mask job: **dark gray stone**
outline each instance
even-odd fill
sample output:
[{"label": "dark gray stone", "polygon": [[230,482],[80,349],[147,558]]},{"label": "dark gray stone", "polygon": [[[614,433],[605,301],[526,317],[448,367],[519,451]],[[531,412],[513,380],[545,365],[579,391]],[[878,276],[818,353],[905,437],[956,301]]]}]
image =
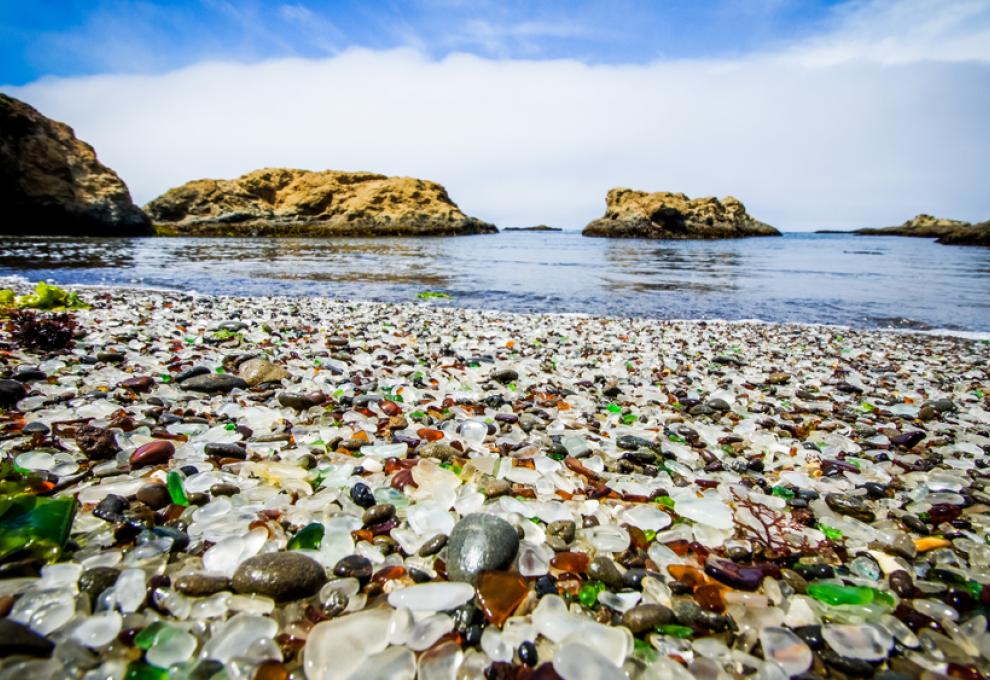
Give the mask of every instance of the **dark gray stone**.
[{"label": "dark gray stone", "polygon": [[457,523],[449,536],[447,548],[447,578],[452,581],[465,581],[475,585],[481,571],[506,569],[517,555],[519,540],[516,530],[505,520],[490,514],[474,513],[466,516]]},{"label": "dark gray stone", "polygon": [[247,389],[248,385],[242,378],[228,374],[205,374],[189,378],[180,383],[181,388],[186,390],[211,394],[218,394],[227,393],[235,389]]},{"label": "dark gray stone", "polygon": [[642,604],[625,612],[622,617],[622,624],[635,634],[651,630],[657,626],[670,623],[674,617],[672,610],[661,604]]},{"label": "dark gray stone", "polygon": [[303,554],[291,551],[258,555],[243,561],[234,574],[232,584],[235,591],[239,593],[250,593],[264,595],[283,602],[300,599],[314,595],[327,581],[325,570],[318,562]]},{"label": "dark gray stone", "polygon": [[224,576],[194,573],[181,576],[175,579],[172,586],[178,592],[195,597],[206,597],[227,590],[231,590],[231,580]]}]

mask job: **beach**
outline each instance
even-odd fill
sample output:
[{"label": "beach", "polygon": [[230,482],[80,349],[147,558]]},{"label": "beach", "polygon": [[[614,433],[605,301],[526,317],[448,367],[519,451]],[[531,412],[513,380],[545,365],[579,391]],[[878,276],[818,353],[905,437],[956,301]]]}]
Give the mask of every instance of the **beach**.
[{"label": "beach", "polygon": [[429,300],[395,304],[308,297],[224,297],[133,289],[75,287],[88,308],[73,311],[77,326],[72,349],[45,354],[8,344],[4,354],[3,450],[13,459],[4,498],[17,498],[16,485],[32,484],[61,526],[30,524],[43,503],[0,516],[11,542],[33,525],[33,540],[3,553],[0,605],[8,611],[3,623],[25,657],[4,663],[4,676],[61,677],[170,677],[345,678],[456,677],[543,678],[668,678],[755,674],[766,679],[800,675],[976,678],[990,654],[984,611],[990,602],[990,467],[990,342],[950,335],[813,325],[513,313],[452,308]]}]

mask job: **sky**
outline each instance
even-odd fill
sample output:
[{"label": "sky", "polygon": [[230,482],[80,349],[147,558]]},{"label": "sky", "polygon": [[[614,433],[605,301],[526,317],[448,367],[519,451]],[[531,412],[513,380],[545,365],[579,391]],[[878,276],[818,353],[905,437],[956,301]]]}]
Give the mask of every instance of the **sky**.
[{"label": "sky", "polygon": [[140,204],[189,179],[233,177],[264,166],[371,171],[439,180],[465,212],[505,227],[542,224],[578,229],[603,212],[605,193],[614,186],[740,198],[753,216],[787,231],[897,224],[920,212],[975,221],[990,218],[990,0],[693,0],[592,2],[451,0],[358,2],[191,0],[0,0],[0,91],[25,100],[50,117],[67,122],[127,183]]}]

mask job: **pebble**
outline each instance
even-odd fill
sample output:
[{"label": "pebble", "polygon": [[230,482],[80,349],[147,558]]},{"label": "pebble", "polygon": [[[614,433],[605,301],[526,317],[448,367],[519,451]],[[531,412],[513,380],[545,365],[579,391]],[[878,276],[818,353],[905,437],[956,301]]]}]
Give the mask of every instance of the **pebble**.
[{"label": "pebble", "polygon": [[519,547],[519,537],[512,525],[500,518],[490,514],[474,513],[465,516],[455,525],[450,533],[447,546],[447,570],[448,578],[453,581],[464,581],[474,584],[482,571],[503,569],[509,566],[515,557]]},{"label": "pebble", "polygon": [[232,589],[231,579],[224,576],[219,576],[208,574],[194,573],[180,576],[173,580],[173,587],[177,592],[194,597],[204,597]]},{"label": "pebble", "polygon": [[290,378],[289,372],[265,359],[259,358],[255,358],[242,362],[238,368],[238,374],[250,388],[265,383],[279,383],[283,380]]},{"label": "pebble", "polygon": [[322,566],[311,558],[298,552],[284,552],[266,553],[249,558],[240,564],[234,573],[231,582],[235,592],[264,595],[279,601],[290,601],[314,595],[327,580],[326,574]]},{"label": "pebble", "polygon": [[333,568],[333,574],[340,578],[356,578],[360,583],[365,583],[371,578],[373,571],[373,565],[369,559],[360,555],[350,555],[339,560]]},{"label": "pebble", "polygon": [[27,388],[19,381],[7,379],[0,379],[0,406],[9,409],[13,408],[18,402],[26,397],[28,392]]},{"label": "pebble", "polygon": [[227,374],[204,374],[191,377],[182,381],[179,385],[185,390],[210,394],[225,394],[230,392],[235,389],[245,389],[249,386],[242,378]]},{"label": "pebble", "polygon": [[175,452],[175,447],[172,442],[163,440],[157,440],[138,447],[131,455],[129,459],[132,467],[136,468],[167,463],[173,456]]},{"label": "pebble", "polygon": [[167,488],[164,484],[156,483],[152,484],[147,484],[139,488],[135,495],[136,499],[154,510],[159,510],[165,507],[171,503],[171,498]]},{"label": "pebble", "polygon": [[673,611],[664,605],[658,604],[641,604],[626,611],[622,616],[622,625],[628,628],[636,635],[653,629],[658,626],[670,623],[674,617]]},{"label": "pebble", "polygon": [[27,626],[7,618],[2,618],[0,622],[0,658],[12,656],[16,654],[39,658],[47,658],[51,656],[55,644],[44,636],[40,635]]}]

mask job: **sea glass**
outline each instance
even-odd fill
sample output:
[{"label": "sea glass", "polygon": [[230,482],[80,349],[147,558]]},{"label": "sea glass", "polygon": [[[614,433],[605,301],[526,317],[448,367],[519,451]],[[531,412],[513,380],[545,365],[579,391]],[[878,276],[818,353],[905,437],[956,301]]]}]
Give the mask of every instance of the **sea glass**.
[{"label": "sea glass", "polygon": [[319,522],[314,522],[305,526],[290,539],[287,546],[289,550],[319,550],[325,533],[325,526]]},{"label": "sea glass", "polygon": [[807,588],[807,594],[818,600],[830,605],[866,605],[876,602],[893,606],[893,598],[888,594],[873,588],[862,586],[849,586],[831,583],[812,583]]},{"label": "sea glass", "polygon": [[477,587],[479,604],[487,619],[500,628],[525,599],[529,591],[526,580],[518,574],[505,572],[489,571],[481,574]]},{"label": "sea glass", "polygon": [[0,497],[0,563],[16,559],[39,559],[49,562],[57,560],[68,537],[76,509],[76,501],[72,498],[50,498],[34,496],[29,494]]},{"label": "sea glass", "polygon": [[167,480],[167,488],[171,499],[174,504],[185,507],[189,506],[190,502],[183,485],[183,476],[179,471],[174,470],[168,473]]}]

